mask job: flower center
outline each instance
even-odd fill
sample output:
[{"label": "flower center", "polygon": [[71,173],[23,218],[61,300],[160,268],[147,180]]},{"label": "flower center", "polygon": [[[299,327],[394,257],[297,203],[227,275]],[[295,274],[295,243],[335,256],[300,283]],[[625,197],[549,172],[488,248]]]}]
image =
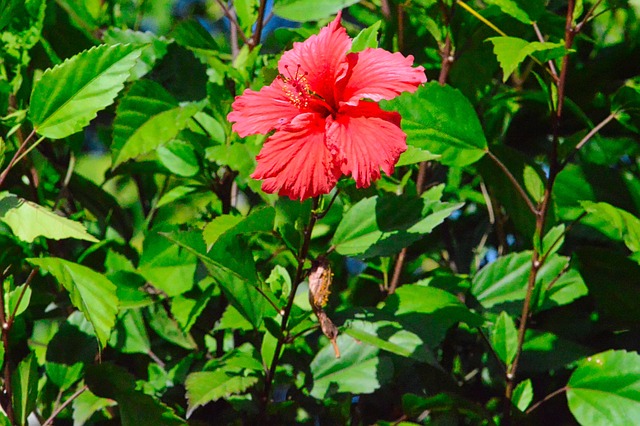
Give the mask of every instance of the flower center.
[{"label": "flower center", "polygon": [[307,80],[308,72],[301,72],[301,64],[298,64],[294,74],[291,73],[287,64],[284,67],[288,75],[278,75],[277,78],[281,79],[283,83],[282,88],[286,96],[295,107],[300,108],[306,108],[309,104],[309,100],[313,93]]}]

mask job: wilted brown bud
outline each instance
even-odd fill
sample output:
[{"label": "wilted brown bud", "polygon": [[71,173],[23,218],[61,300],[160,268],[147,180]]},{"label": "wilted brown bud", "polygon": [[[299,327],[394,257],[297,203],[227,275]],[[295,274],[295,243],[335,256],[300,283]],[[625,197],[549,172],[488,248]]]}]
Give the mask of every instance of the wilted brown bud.
[{"label": "wilted brown bud", "polygon": [[319,257],[313,264],[309,277],[309,299],[311,304],[314,308],[319,309],[325,306],[328,300],[333,276],[330,265],[327,259],[323,257]]}]

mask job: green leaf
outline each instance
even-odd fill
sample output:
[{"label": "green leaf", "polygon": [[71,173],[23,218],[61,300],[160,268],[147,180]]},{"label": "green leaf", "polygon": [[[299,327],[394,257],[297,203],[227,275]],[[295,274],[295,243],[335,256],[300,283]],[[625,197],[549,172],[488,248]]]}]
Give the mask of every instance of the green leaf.
[{"label": "green leaf", "polygon": [[61,259],[49,257],[50,258],[35,258],[27,259],[30,263],[50,273],[69,291],[71,301],[85,316],[92,325],[101,346],[104,347],[114,326],[118,309],[118,299],[116,295],[116,286],[103,275],[81,265]]},{"label": "green leaf", "polygon": [[392,363],[386,358],[378,356],[379,349],[374,346],[360,343],[348,335],[339,335],[336,341],[341,353],[340,358],[336,358],[332,345],[328,344],[319,351],[309,366],[313,376],[313,386],[310,394],[317,399],[324,399],[330,389],[332,393],[338,392],[342,393],[367,394],[373,392],[392,376]]},{"label": "green leaf", "polygon": [[491,340],[493,348],[500,358],[507,366],[511,364],[516,356],[517,348],[517,332],[514,321],[507,313],[502,311],[495,322],[491,336]]},{"label": "green leaf", "polygon": [[140,309],[130,309],[122,313],[108,344],[123,353],[139,353],[148,354],[151,349],[151,345],[142,314]]},{"label": "green leaf", "polygon": [[79,223],[58,215],[44,207],[5,192],[0,194],[0,220],[6,223],[20,240],[27,242],[33,242],[36,237],[43,236],[46,238],[57,240],[69,238],[84,240],[92,242],[99,242],[96,238],[87,233],[83,225]]},{"label": "green leaf", "polygon": [[463,204],[442,203],[440,199],[443,187],[439,186],[428,191],[421,197],[397,196],[390,194],[363,199],[349,209],[339,224],[332,241],[338,253],[345,255],[366,258],[376,256],[387,256],[395,253],[415,242],[438,226],[454,211],[460,208]]},{"label": "green leaf", "polygon": [[218,239],[223,234],[234,227],[244,219],[242,216],[231,215],[227,214],[228,215],[222,215],[215,218],[209,223],[205,227],[203,231],[203,236],[205,243],[209,246],[213,245]]},{"label": "green leaf", "polygon": [[273,14],[292,21],[301,22],[316,21],[328,17],[349,6],[358,2],[360,0],[324,0],[321,2],[310,2],[307,0],[282,0],[275,2],[273,9]]},{"label": "green leaf", "polygon": [[527,379],[517,384],[513,392],[512,398],[512,402],[520,411],[524,412],[529,406],[533,399],[533,389],[531,379]]},{"label": "green leaf", "polygon": [[544,237],[542,243],[541,252],[547,257],[557,252],[562,246],[564,242],[566,229],[565,225],[561,224],[550,229]]},{"label": "green leaf", "polygon": [[551,60],[563,56],[565,53],[564,43],[538,42],[530,42],[526,40],[514,37],[508,37],[501,36],[487,39],[492,42],[494,46],[494,50],[503,72],[503,82],[506,82],[510,76],[522,61],[528,56],[538,52],[546,52],[544,60]]},{"label": "green leaf", "polygon": [[[504,256],[483,268],[473,279],[471,289],[472,293],[485,309],[497,313],[503,310],[512,315],[516,315],[520,312],[522,303],[524,299],[531,266],[531,251],[525,251]],[[534,312],[542,309],[546,309],[556,306],[561,306],[587,294],[587,289],[579,273],[574,269],[564,272],[568,265],[568,258],[562,256],[554,255],[549,257],[539,271],[536,280],[536,288],[539,295],[533,305]]]},{"label": "green leaf", "polygon": [[640,80],[629,80],[624,86],[617,90],[611,100],[611,112],[615,114],[617,120],[628,129],[636,133],[640,133]]},{"label": "green leaf", "polygon": [[397,322],[389,321],[378,321],[374,323],[360,320],[353,320],[348,323],[342,332],[360,341],[377,347],[381,349],[401,356],[410,358],[436,366],[438,365],[436,358],[428,349],[420,337],[414,333],[404,329]]},{"label": "green leaf", "polygon": [[434,347],[440,343],[451,326],[459,322],[464,322],[474,327],[482,325],[483,321],[482,317],[472,312],[454,295],[438,288],[416,284],[406,284],[397,289],[395,293],[389,296],[386,300],[382,312],[390,316],[401,324],[404,329],[412,332],[419,336],[427,346]]},{"label": "green leaf", "polygon": [[198,407],[212,401],[227,397],[234,394],[242,393],[258,382],[258,377],[250,376],[245,376],[234,374],[230,374],[226,371],[222,370],[191,373],[186,379],[185,386],[187,392],[186,396],[189,404],[186,416],[190,417],[194,410]]},{"label": "green leaf", "polygon": [[12,386],[12,401],[14,412],[16,422],[20,425],[27,425],[27,418],[36,407],[36,401],[38,394],[38,382],[39,378],[36,359],[31,352],[17,367],[11,378]]},{"label": "green leaf", "polygon": [[200,169],[198,159],[192,144],[182,140],[174,139],[163,146],[159,147],[156,152],[161,163],[170,171],[176,175],[184,177],[190,177],[196,175]]},{"label": "green leaf", "polygon": [[170,41],[163,37],[159,37],[150,32],[141,32],[128,29],[124,30],[119,28],[112,27],[107,30],[104,35],[104,42],[111,45],[122,44],[127,44],[144,45],[139,58],[131,71],[131,80],[138,80],[151,71],[156,62],[162,58],[167,52]]},{"label": "green leaf", "polygon": [[177,416],[169,407],[152,397],[136,390],[136,385],[134,377],[124,369],[113,364],[103,363],[88,366],[85,378],[87,384],[92,392],[99,397],[117,400],[120,414],[119,424],[126,426],[163,426],[186,425],[185,421]]},{"label": "green leaf", "polygon": [[32,288],[26,284],[23,284],[8,292],[7,293],[5,289],[5,306],[6,312],[13,314],[15,313],[15,317],[21,314],[28,308],[31,298],[32,292]]},{"label": "green leaf", "polygon": [[580,424],[589,426],[630,425],[635,424],[640,417],[640,355],[635,352],[629,352],[622,350],[612,350],[587,357],[573,373],[567,385],[567,396],[569,408]]},{"label": "green leaf", "polygon": [[524,184],[527,191],[531,196],[535,202],[541,201],[544,195],[545,187],[544,183],[542,179],[536,170],[532,167],[528,165],[524,166],[523,176]]},{"label": "green leaf", "polygon": [[97,397],[90,390],[86,390],[73,400],[73,415],[74,425],[85,425],[89,419],[95,413],[108,407],[115,406],[116,402],[110,399]]},{"label": "green leaf", "polygon": [[409,145],[406,151],[401,154],[397,163],[396,162],[396,167],[428,161],[435,160],[440,160],[441,156],[419,148]]},{"label": "green leaf", "polygon": [[353,40],[350,52],[359,52],[364,50],[367,48],[378,48],[378,34],[381,24],[380,20],[367,28],[363,29]]},{"label": "green leaf", "polygon": [[[434,396],[428,397],[424,397],[408,393],[402,396],[402,403],[404,411],[412,417],[419,417],[422,413],[427,412],[436,414],[443,413],[451,415],[461,421],[453,424],[481,424],[494,425],[490,414],[480,405],[458,395],[447,393],[440,393]],[[473,420],[470,422],[462,421],[462,419],[468,419]]]},{"label": "green leaf", "polygon": [[142,254],[138,269],[139,273],[155,287],[161,290],[170,297],[184,293],[190,290],[194,284],[194,276],[197,264],[197,260],[196,256],[189,252],[174,244],[159,233],[153,232],[146,236],[144,241]]},{"label": "green leaf", "polygon": [[589,214],[594,216],[595,221],[591,220],[590,224],[612,238],[619,241],[624,241],[625,245],[634,253],[640,251],[640,219],[624,210],[618,208],[603,202],[596,203],[588,201],[584,201],[580,204]]},{"label": "green leaf", "polygon": [[487,0],[485,4],[498,6],[505,14],[507,14],[521,22],[525,24],[530,24],[533,22],[525,10],[522,9],[515,0]]},{"label": "green leaf", "polygon": [[[119,137],[123,138],[124,142],[119,142],[117,146],[120,150],[114,151],[115,157],[113,168],[126,161],[140,155],[148,153],[173,140],[181,130],[185,128],[196,113],[203,109],[207,101],[193,102],[188,102],[180,106],[159,112],[155,111],[151,113],[151,108],[157,109],[155,105],[148,105],[154,103],[155,99],[145,99],[141,101],[143,105],[147,102],[146,109],[133,110],[126,109],[131,107],[130,102],[120,104],[117,113],[118,120],[114,124],[114,145],[115,139],[116,126],[123,126],[118,129],[128,128],[118,133]],[[139,121],[141,116],[144,122],[138,126],[132,125],[133,120]],[[129,92],[128,100],[132,102],[131,93]],[[130,115],[139,116],[131,119]]]},{"label": "green leaf", "polygon": [[406,93],[391,101],[383,103],[387,109],[397,110],[402,116],[402,127],[407,135],[407,144],[443,156],[439,159],[443,164],[461,167],[478,161],[485,153],[487,149],[487,142],[481,125],[477,115],[471,103],[460,91],[449,86],[442,86],[436,82],[431,82],[421,87],[413,94]]},{"label": "green leaf", "polygon": [[129,78],[130,72],[141,53],[140,47],[130,45],[100,45],[83,52],[46,71],[35,84],[31,95],[29,117],[39,135],[54,139],[60,139],[80,131],[96,116],[98,112],[111,104],[116,96],[124,86],[124,82]]}]

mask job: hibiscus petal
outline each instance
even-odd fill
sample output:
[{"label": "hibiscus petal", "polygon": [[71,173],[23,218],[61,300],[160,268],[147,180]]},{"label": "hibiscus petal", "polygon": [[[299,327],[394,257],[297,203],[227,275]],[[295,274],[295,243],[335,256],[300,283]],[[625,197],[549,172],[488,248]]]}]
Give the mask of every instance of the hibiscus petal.
[{"label": "hibiscus petal", "polygon": [[359,99],[368,99],[376,102],[383,99],[390,100],[405,91],[414,92],[420,84],[427,82],[423,66],[413,67],[413,56],[404,56],[400,53],[393,53],[377,48],[370,48],[361,52],[349,54],[349,61],[352,66],[347,82],[340,99],[349,105],[355,105]]},{"label": "hibiscus petal", "polygon": [[395,165],[401,153],[406,150],[406,135],[400,128],[400,115],[394,112],[381,111],[377,104],[369,102],[361,102],[356,106],[343,106],[336,118],[326,131],[330,149],[338,150],[338,157],[341,163],[341,173],[352,175],[358,188],[367,187],[374,181],[381,177],[380,168],[389,175],[393,173]]},{"label": "hibiscus petal", "polygon": [[256,179],[263,179],[262,189],[266,192],[289,196],[292,199],[303,199],[329,193],[336,183],[340,175],[340,171],[331,152],[325,142],[325,120],[321,115],[313,113],[304,113],[295,118],[292,123],[281,128],[267,140],[257,158],[258,164],[256,170],[251,176]]},{"label": "hibiscus petal", "polygon": [[278,64],[279,71],[284,77],[295,78],[297,72],[299,76],[307,72],[306,79],[311,89],[331,105],[335,104],[334,90],[335,82],[347,69],[346,53],[350,50],[352,41],[340,23],[341,13],[337,13],[336,19],[327,26],[321,29],[318,35],[313,35],[303,42],[294,42],[293,49],[284,53]]},{"label": "hibiscus petal", "polygon": [[233,111],[228,114],[227,119],[234,123],[232,129],[238,133],[242,138],[252,134],[265,134],[274,129],[277,129],[286,124],[290,123],[294,117],[300,114],[300,110],[292,104],[283,89],[281,80],[277,79],[269,86],[265,86],[258,92],[248,89],[240,96],[236,97],[232,105]]}]

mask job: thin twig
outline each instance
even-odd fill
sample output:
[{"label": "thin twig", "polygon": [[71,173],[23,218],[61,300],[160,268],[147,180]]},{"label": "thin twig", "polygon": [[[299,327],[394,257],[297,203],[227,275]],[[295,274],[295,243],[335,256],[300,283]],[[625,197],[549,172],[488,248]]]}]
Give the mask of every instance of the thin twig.
[{"label": "thin twig", "polygon": [[526,410],[524,413],[529,414],[536,409],[541,405],[556,396],[567,390],[567,387],[563,387],[549,394]]},{"label": "thin twig", "polygon": [[584,17],[582,21],[576,25],[575,30],[576,28],[576,32],[580,32],[581,31],[583,26],[589,21],[594,13],[596,8],[602,3],[602,0],[597,0],[592,6]]},{"label": "thin twig", "polygon": [[256,26],[253,34],[249,43],[250,49],[253,50],[256,46],[260,44],[262,31],[263,30],[265,10],[266,10],[266,0],[260,0],[260,3],[258,11],[258,16],[256,22]]},{"label": "thin twig", "polygon": [[222,9],[225,15],[229,20],[232,26],[235,26],[239,30],[238,32],[240,36],[245,44],[250,44],[248,39],[242,30],[236,18],[229,8],[226,6],[222,0],[215,0]]},{"label": "thin twig", "polygon": [[397,257],[393,275],[386,294],[390,295],[394,293],[399,284],[401,274],[404,264],[407,250],[404,247],[400,252]]},{"label": "thin twig", "polygon": [[[550,72],[556,82],[556,84],[559,80],[557,70],[553,61],[554,60],[549,60],[548,63],[550,70]],[[540,42],[543,43],[546,41],[543,36],[537,24],[537,22],[533,22],[532,25],[536,34],[537,37]]]},{"label": "thin twig", "polygon": [[9,172],[16,163],[17,163],[18,159],[30,141],[36,134],[35,128],[22,142],[12,158],[5,169],[0,174],[0,188]]},{"label": "thin twig", "polygon": [[542,255],[541,259],[542,263],[544,263],[557,244],[563,239],[576,224],[588,214],[587,211],[583,212],[575,219],[570,223],[562,234],[558,236],[554,242],[550,246],[546,252]]},{"label": "thin twig", "polygon": [[617,116],[617,111],[610,114],[590,131],[582,138],[574,148],[570,154],[569,153],[560,166],[560,170],[564,169],[570,161],[584,145],[590,141],[597,133]]},{"label": "thin twig", "polygon": [[25,282],[16,304],[9,318],[7,318],[7,324],[9,329],[11,328],[16,318],[18,309],[28,287],[29,287],[32,280],[40,268],[35,267],[30,273]]},{"label": "thin twig", "polygon": [[87,390],[89,386],[85,385],[79,389],[73,394],[63,403],[53,411],[50,417],[44,422],[42,426],[47,426],[52,425],[55,418],[59,413],[63,410],[75,399]]},{"label": "thin twig", "polygon": [[276,311],[280,316],[284,315],[284,310],[277,306],[266,294],[258,285],[254,286],[254,287],[271,305]]},{"label": "thin twig", "polygon": [[538,215],[538,209],[535,207],[527,194],[524,189],[502,161],[490,151],[487,148],[486,153],[493,162],[503,171],[514,187],[519,195],[525,202],[530,211],[535,215]]}]

